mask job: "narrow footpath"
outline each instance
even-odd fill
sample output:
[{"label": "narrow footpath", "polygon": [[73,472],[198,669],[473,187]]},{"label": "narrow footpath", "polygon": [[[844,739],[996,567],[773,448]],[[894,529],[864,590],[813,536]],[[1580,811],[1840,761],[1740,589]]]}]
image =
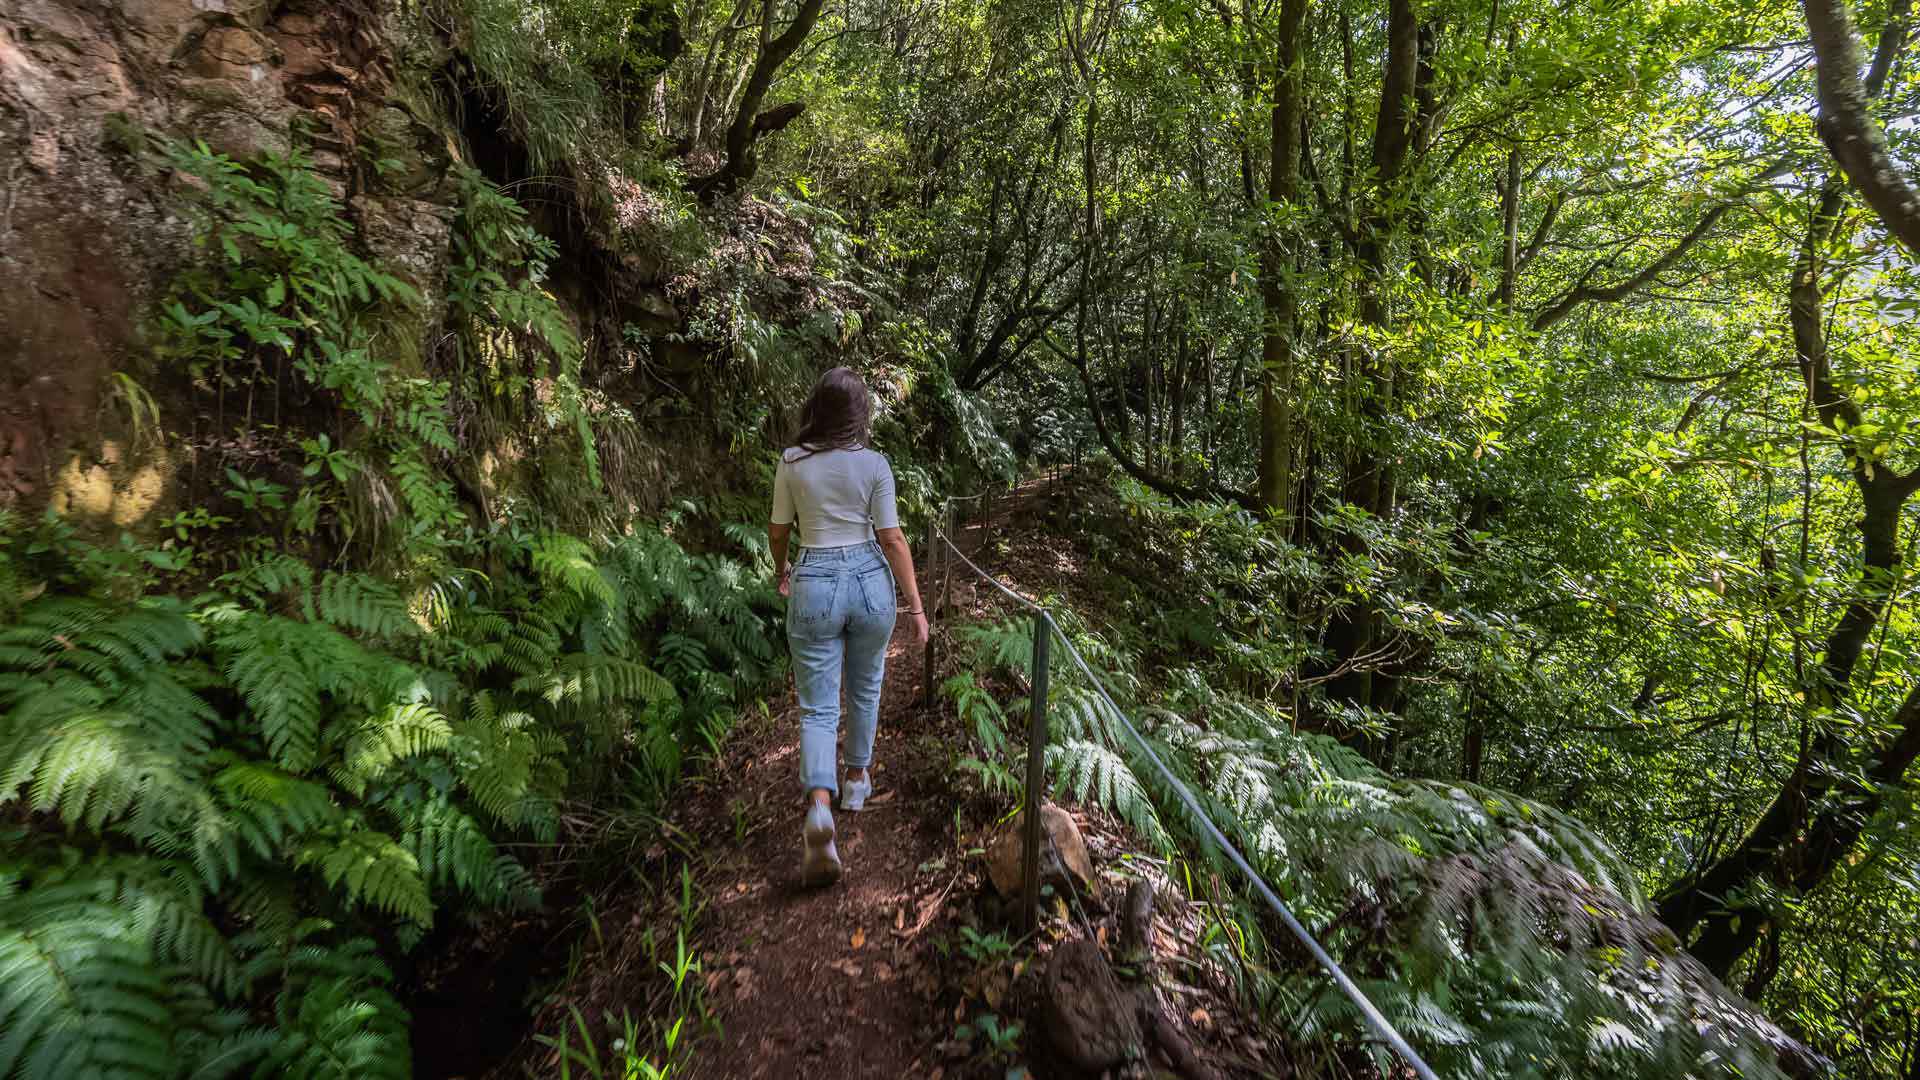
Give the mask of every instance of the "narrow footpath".
[{"label": "narrow footpath", "polygon": [[722,1031],[697,1050],[692,1075],[711,1078],[792,1077],[824,1069],[829,1076],[890,1078],[927,1075],[926,1050],[938,1041],[927,1001],[938,987],[921,962],[927,935],[959,870],[950,829],[940,810],[950,804],[947,742],[932,732],[917,699],[923,655],[898,632],[891,646],[875,755],[875,793],[864,813],[836,813],[837,844],[846,869],[839,883],[825,888],[802,889],[798,877],[803,799],[797,785],[797,706],[791,696],[769,724],[735,741],[717,775],[734,777],[731,793],[715,790],[717,821],[744,820],[743,833],[719,851],[706,876],[713,889],[700,934],[709,997]]},{"label": "narrow footpath", "polygon": [[[712,848],[710,907],[701,920],[700,941],[710,1006],[721,1028],[696,1051],[691,1075],[704,1078],[787,1078],[815,1073],[850,1078],[928,1077],[945,1072],[937,1049],[955,1023],[936,1009],[942,989],[932,940],[950,918],[946,906],[968,869],[956,832],[953,763],[961,738],[951,719],[923,706],[924,650],[911,643],[903,624],[891,642],[874,761],[875,792],[861,813],[835,812],[837,844],[846,869],[837,885],[803,889],[798,880],[803,802],[797,779],[798,706],[790,686],[770,721],[738,731],[712,776],[726,781],[708,786],[687,820],[744,823]],[[976,526],[958,537],[963,549],[975,552],[986,529]],[[923,596],[933,602],[925,565],[919,566]]]}]

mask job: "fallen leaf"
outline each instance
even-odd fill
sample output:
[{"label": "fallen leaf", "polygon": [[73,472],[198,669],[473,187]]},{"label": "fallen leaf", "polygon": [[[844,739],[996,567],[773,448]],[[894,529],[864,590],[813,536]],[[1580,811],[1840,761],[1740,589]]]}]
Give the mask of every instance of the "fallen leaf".
[{"label": "fallen leaf", "polygon": [[851,947],[857,950],[864,946],[866,939],[864,928],[857,927],[851,936]]},{"label": "fallen leaf", "polygon": [[897,908],[895,912],[894,923],[895,930],[904,929],[905,916],[904,908]]},{"label": "fallen leaf", "polygon": [[1006,991],[1006,984],[1002,981],[997,979],[984,986],[983,996],[991,1009],[998,1010]]},{"label": "fallen leaf", "polygon": [[744,894],[749,891],[749,884],[742,882],[736,884],[735,888],[737,893]]},{"label": "fallen leaf", "polygon": [[1211,1019],[1209,1014],[1205,1008],[1197,1007],[1192,1010],[1190,1017],[1191,1021],[1198,1026],[1207,1027],[1211,1026]]},{"label": "fallen leaf", "polygon": [[892,967],[884,962],[875,964],[875,977],[877,981],[884,982],[891,981],[894,975]]},{"label": "fallen leaf", "polygon": [[1107,945],[1108,939],[1107,927],[1103,924],[1097,928],[1096,935],[1097,943],[1103,948]]}]

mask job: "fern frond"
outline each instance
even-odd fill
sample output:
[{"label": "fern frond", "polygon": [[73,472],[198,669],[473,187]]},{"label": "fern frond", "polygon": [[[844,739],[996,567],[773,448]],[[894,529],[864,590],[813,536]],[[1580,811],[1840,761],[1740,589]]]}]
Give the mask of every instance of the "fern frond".
[{"label": "fern frond", "polygon": [[318,756],[322,717],[320,686],[308,667],[311,657],[301,651],[305,641],[299,625],[279,617],[253,617],[228,624],[220,636],[220,645],[230,653],[225,670],[259,720],[268,749],[282,765],[297,773],[311,768]]},{"label": "fern frond", "polygon": [[398,638],[416,633],[418,628],[403,597],[389,585],[363,574],[328,573],[318,591],[318,612],[327,623],[379,638]]},{"label": "fern frond", "polygon": [[136,717],[159,738],[155,740],[194,758],[204,754],[211,746],[212,732],[221,719],[217,711],[176,676],[190,673],[185,664],[177,663],[170,666],[153,666],[127,681],[121,689],[118,706]]},{"label": "fern frond", "polygon": [[537,904],[539,894],[531,879],[517,861],[500,853],[479,823],[443,798],[419,805],[401,839],[402,843],[414,854],[428,883],[435,886],[451,885],[489,906],[527,907]]},{"label": "fern frond", "polygon": [[391,978],[369,941],[359,938],[324,947],[308,945],[295,948],[285,955],[263,954],[258,965],[263,975],[270,970],[280,975],[284,985],[275,1003],[280,1037],[264,1056],[256,1074],[324,1078],[328,1080],[404,1080],[410,1073],[411,1053],[408,1046],[405,1012],[386,988]]},{"label": "fern frond", "polygon": [[662,635],[656,647],[661,671],[676,682],[684,681],[695,672],[705,671],[710,668],[706,647],[696,639],[671,631]]},{"label": "fern frond", "polygon": [[78,872],[66,878],[12,892],[0,900],[0,1076],[53,1080],[84,1076],[166,1076],[169,1070],[170,1018],[164,969],[155,962],[147,939],[126,910],[113,902],[111,881]]},{"label": "fern frond", "polygon": [[264,601],[294,593],[304,596],[314,581],[314,568],[307,561],[283,552],[274,552],[256,557],[237,569],[215,579],[215,586],[251,601],[260,606],[267,606]]},{"label": "fern frond", "polygon": [[230,997],[240,993],[243,986],[240,966],[227,939],[205,914],[203,894],[197,882],[175,862],[137,856],[100,857],[59,867],[36,882],[34,889],[50,889],[69,884],[92,890],[99,900],[116,906],[157,960],[180,963],[193,976]]},{"label": "fern frond", "polygon": [[432,922],[433,906],[417,861],[411,852],[382,832],[360,829],[333,840],[315,840],[298,855],[299,864],[316,866],[329,886],[341,888],[350,901],[365,904],[426,926]]},{"label": "fern frond", "polygon": [[349,738],[339,761],[331,770],[334,779],[344,789],[357,796],[365,792],[367,784],[379,778],[394,762],[444,747],[451,741],[452,731],[445,718],[428,704],[414,702],[395,704],[364,721]]},{"label": "fern frond", "polygon": [[549,532],[536,537],[529,549],[529,557],[534,570],[549,586],[565,589],[575,594],[610,606],[615,603],[617,594],[614,585],[596,564],[591,548],[580,538],[565,533]]},{"label": "fern frond", "polygon": [[524,676],[513,684],[515,691],[534,694],[555,705],[563,704],[593,708],[624,701],[647,702],[670,700],[676,696],[672,684],[643,664],[613,657],[575,652],[561,657],[549,670]]},{"label": "fern frond", "polygon": [[[515,828],[552,820],[551,806],[565,777],[558,763],[565,746],[559,740],[542,736],[531,716],[521,711],[497,709],[491,695],[483,691],[471,700],[466,716],[454,725],[454,757],[463,782],[482,811],[497,822]],[[538,834],[550,839],[551,830],[541,829]]]},{"label": "fern frond", "polygon": [[1049,743],[1046,754],[1048,770],[1055,775],[1057,788],[1070,791],[1075,801],[1090,801],[1114,813],[1129,824],[1155,849],[1163,852],[1172,850],[1172,843],[1147,792],[1134,773],[1129,762],[1104,744],[1083,739],[1063,739]]},{"label": "fern frond", "polygon": [[329,789],[263,762],[237,762],[227,766],[210,781],[226,808],[233,837],[259,858],[277,859],[287,843],[335,824],[340,816]]},{"label": "fern frond", "polygon": [[549,669],[563,649],[563,635],[551,621],[530,612],[511,627],[510,631],[500,643],[501,653],[500,661],[510,672],[523,677],[534,676]]},{"label": "fern frond", "polygon": [[974,657],[979,667],[1019,673],[1023,679],[1032,666],[1033,646],[1031,623],[1021,620],[1008,620],[997,623],[964,626],[958,633],[959,641]]},{"label": "fern frond", "polygon": [[144,821],[169,818],[182,803],[189,802],[195,785],[191,760],[156,746],[136,718],[124,713],[104,711],[71,711],[52,719],[37,710],[18,709],[0,727],[0,805],[23,795],[26,806],[34,811],[55,813],[67,825],[97,831],[136,812]]},{"label": "fern frond", "polygon": [[202,644],[202,631],[175,601],[147,600],[131,606],[78,597],[54,595],[41,598],[27,605],[16,622],[0,628],[0,669],[33,674],[57,667],[82,672],[104,686],[116,686],[123,677],[188,653]]}]

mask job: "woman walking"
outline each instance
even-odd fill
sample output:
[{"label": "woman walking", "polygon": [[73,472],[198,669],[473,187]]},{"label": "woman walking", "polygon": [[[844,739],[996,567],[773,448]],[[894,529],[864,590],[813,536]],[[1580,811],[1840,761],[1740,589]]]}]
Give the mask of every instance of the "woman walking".
[{"label": "woman walking", "polygon": [[[870,395],[863,381],[848,368],[838,366],[821,376],[802,409],[800,429],[777,465],[769,536],[781,593],[789,597],[787,631],[802,718],[800,740],[801,781],[807,793],[801,873],[803,885],[836,881],[841,871],[830,804],[838,793],[842,810],[859,812],[872,792],[870,770],[887,649],[899,612],[908,615],[914,643],[924,643],[929,635],[908,544],[899,526],[893,473],[885,457],[870,448]],[[843,677],[847,702],[846,783],[839,782],[836,754]],[[802,547],[788,566],[788,539],[797,521]],[[904,608],[896,605],[896,584],[907,600]]]}]

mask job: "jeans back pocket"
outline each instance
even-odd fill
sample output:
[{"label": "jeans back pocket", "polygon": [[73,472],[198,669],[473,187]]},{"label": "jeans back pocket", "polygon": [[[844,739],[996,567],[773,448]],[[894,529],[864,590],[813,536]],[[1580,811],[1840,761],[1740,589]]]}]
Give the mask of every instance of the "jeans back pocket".
[{"label": "jeans back pocket", "polygon": [[839,574],[815,572],[796,572],[792,578],[788,606],[788,619],[789,631],[822,628],[831,619],[839,583]]},{"label": "jeans back pocket", "polygon": [[858,581],[866,612],[871,615],[893,613],[896,609],[895,585],[890,570],[884,565],[860,574]]}]

